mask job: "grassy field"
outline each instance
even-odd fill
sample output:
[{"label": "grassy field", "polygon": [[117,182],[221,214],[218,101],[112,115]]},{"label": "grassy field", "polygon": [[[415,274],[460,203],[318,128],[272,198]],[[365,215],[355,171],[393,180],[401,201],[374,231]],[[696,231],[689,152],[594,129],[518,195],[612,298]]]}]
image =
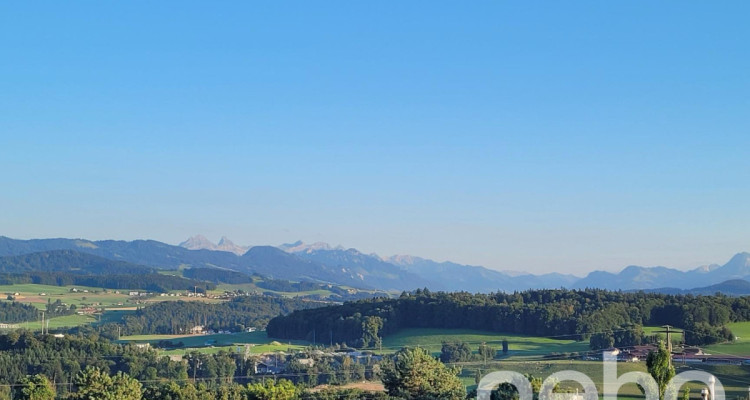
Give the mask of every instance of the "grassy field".
[{"label": "grassy field", "polygon": [[198,335],[143,335],[125,336],[121,338],[120,342],[156,343],[162,340],[168,340],[174,343],[182,342],[185,347],[177,349],[165,351],[165,354],[185,354],[193,351],[197,351],[205,353],[215,353],[221,350],[228,351],[236,351],[237,346],[241,346],[244,353],[244,344],[251,344],[250,352],[258,354],[268,352],[296,350],[301,350],[310,344],[303,341],[289,341],[281,342],[267,337],[265,332],[256,331],[230,334]]},{"label": "grassy field", "polygon": [[[594,361],[528,361],[522,362],[502,361],[490,363],[486,366],[481,363],[462,364],[461,379],[470,390],[475,387],[474,380],[478,369],[482,376],[489,372],[502,370],[513,371],[544,379],[553,373],[568,370],[580,372],[591,378],[595,384],[601,397],[603,393],[603,363]],[[688,367],[676,365],[676,373],[691,370],[701,370],[713,373],[724,386],[727,400],[747,400],[750,371],[750,366],[714,366]],[[618,399],[645,399],[635,384],[628,384],[622,386],[618,392]],[[628,372],[635,371],[647,372],[645,363],[617,363],[617,370],[618,376]],[[690,389],[690,398],[696,400],[701,399],[700,390],[704,385],[692,382],[687,385]],[[561,387],[571,389],[582,389],[579,385],[573,382],[563,381]]]},{"label": "grassy field", "polygon": [[[122,293],[117,293],[113,290],[105,290],[101,288],[78,286],[57,286],[33,284],[21,284],[17,285],[4,285],[0,286],[0,290],[4,302],[6,295],[17,293],[20,295],[15,296],[15,301],[23,303],[29,303],[41,309],[45,307],[47,302],[59,300],[65,304],[78,306],[85,305],[91,305],[117,308],[132,305],[128,303],[129,297],[126,290],[120,291]],[[71,292],[73,288],[79,289],[79,292]],[[88,293],[84,293],[83,290],[88,290]]]},{"label": "grassy field", "polygon": [[[105,309],[109,311],[132,311],[135,307],[144,305],[134,302],[128,294],[129,290],[119,290],[119,293],[111,289],[80,286],[58,286],[34,284],[19,284],[17,285],[0,285],[0,301],[7,301],[7,295],[13,295],[17,302],[30,304],[40,309],[45,309],[47,302],[60,300],[64,304],[80,306],[92,306]],[[157,296],[148,298],[138,298],[138,302],[149,303],[167,301],[201,301],[215,303],[224,301],[217,299],[196,298],[183,296],[179,297]],[[78,292],[71,292],[74,287]]]},{"label": "grassy field", "polygon": [[578,342],[570,340],[562,340],[491,332],[457,329],[405,329],[383,339],[383,352],[394,352],[403,347],[420,347],[425,348],[435,354],[439,354],[443,342],[466,342],[474,349],[484,342],[497,349],[501,349],[502,340],[507,339],[509,343],[509,355],[514,356],[537,356],[551,353],[580,352],[588,351],[588,342]]},{"label": "grassy field", "polygon": [[[246,332],[226,334],[200,335],[144,335],[122,336],[121,342],[132,342],[130,341],[155,343],[162,340],[169,340],[173,342],[183,342],[184,346],[189,347],[198,347],[210,345],[217,346],[223,346],[239,344],[246,344],[265,345],[277,340],[267,337],[266,332],[262,331]],[[302,341],[284,341],[283,346],[292,346],[305,347],[309,343]]]},{"label": "grassy field", "polygon": [[[474,381],[478,369],[482,376],[489,372],[502,370],[518,372],[525,375],[527,374],[537,378],[545,379],[553,373],[569,370],[580,372],[591,378],[596,385],[600,396],[603,392],[603,363],[595,361],[584,361],[555,360],[551,361],[512,361],[490,362],[486,366],[482,363],[462,364],[461,378],[469,389],[476,387]],[[635,383],[621,386],[617,397],[623,399],[632,398],[643,398]],[[618,375],[633,371],[646,371],[645,363],[618,363]],[[560,387],[573,390],[577,389],[582,390],[583,388],[575,382],[563,381]]]},{"label": "grassy field", "polygon": [[[662,331],[665,329],[660,326],[643,326],[643,330],[646,335],[651,335],[656,334],[662,337],[666,340],[666,334],[662,333],[657,333],[657,331]],[[672,342],[676,344],[677,343],[681,343],[683,338],[682,337],[682,333],[675,333],[671,335],[672,337]],[[673,328],[679,331],[679,328]]]},{"label": "grassy field", "polygon": [[245,284],[219,284],[216,289],[211,293],[220,294],[229,291],[244,290],[242,291],[253,293],[251,292],[260,293],[267,292],[291,298],[295,297],[315,295],[328,296],[332,294],[332,291],[321,289],[308,291],[294,292],[288,292],[276,291],[259,287],[254,283],[247,283]]},{"label": "grassy field", "polygon": [[[48,325],[45,323],[49,328],[51,330],[61,328],[69,328],[96,322],[96,318],[89,315],[83,315],[73,314],[75,315],[70,315],[51,318]],[[31,321],[15,324],[20,328],[22,328],[37,331],[41,330],[41,321]]]},{"label": "grassy field", "polygon": [[[244,353],[245,349],[243,345],[239,344],[237,345],[215,346],[191,348],[189,347],[162,351],[163,354],[170,355],[184,355],[195,351],[207,354],[214,354],[221,351],[230,352],[237,352]],[[282,344],[261,344],[250,346],[250,354],[258,354],[280,352],[287,352],[304,349],[305,346]]]},{"label": "grassy field", "polygon": [[723,354],[749,356],[750,354],[750,322],[738,322],[734,323],[731,323],[727,325],[736,337],[735,342],[718,344],[707,346],[705,350],[711,354]]}]

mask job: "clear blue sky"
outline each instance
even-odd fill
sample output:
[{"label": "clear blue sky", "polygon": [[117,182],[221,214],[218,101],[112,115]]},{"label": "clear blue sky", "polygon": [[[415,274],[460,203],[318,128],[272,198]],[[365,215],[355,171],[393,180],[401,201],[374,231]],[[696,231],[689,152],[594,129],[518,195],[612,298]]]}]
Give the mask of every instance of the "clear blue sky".
[{"label": "clear blue sky", "polygon": [[0,16],[0,234],[18,238],[69,237],[130,239],[151,238],[175,244],[197,232],[216,240],[223,234],[242,244],[277,244],[296,240],[325,241],[383,255],[406,254],[530,272],[612,270],[631,264],[685,267],[725,260],[750,248],[750,2],[646,1],[608,2],[442,2],[434,1],[240,2],[3,2]]}]

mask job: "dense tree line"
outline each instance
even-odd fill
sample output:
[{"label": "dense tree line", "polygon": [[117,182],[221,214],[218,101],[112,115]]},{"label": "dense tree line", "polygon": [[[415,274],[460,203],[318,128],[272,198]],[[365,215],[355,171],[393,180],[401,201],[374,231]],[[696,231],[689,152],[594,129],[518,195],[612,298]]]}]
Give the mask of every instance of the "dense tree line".
[{"label": "dense tree line", "polygon": [[657,336],[647,337],[640,325],[634,325],[615,328],[592,334],[590,338],[590,346],[592,350],[596,350],[605,349],[613,347],[624,347],[640,345],[646,342],[656,343]]},{"label": "dense tree line", "polygon": [[[405,400],[401,397],[393,398],[382,392],[368,392],[357,389],[344,389],[328,388],[318,391],[308,391],[285,379],[270,379],[245,385],[234,383],[227,383],[216,386],[190,382],[161,382],[144,386],[137,380],[122,372],[111,375],[97,367],[89,367],[77,374],[71,384],[72,392],[60,394],[50,380],[41,374],[26,377],[19,381],[12,394],[12,398],[18,400],[52,400],[56,399],[77,400],[302,400]],[[4,400],[11,397],[0,397]],[[460,396],[452,399],[459,400]]]},{"label": "dense tree line", "polygon": [[723,326],[729,322],[750,320],[750,297],[703,296],[616,292],[592,289],[582,290],[533,290],[516,293],[472,294],[463,292],[453,293],[432,293],[426,289],[402,294],[398,299],[378,298],[349,302],[339,305],[299,311],[275,318],[269,322],[267,329],[270,336],[288,339],[310,339],[314,335],[321,337],[332,336],[333,340],[355,346],[366,346],[372,334],[368,329],[367,318],[378,318],[382,323],[377,334],[382,337],[404,328],[451,328],[474,329],[508,333],[587,340],[592,334],[627,325],[672,325],[685,329],[687,344],[699,345],[723,340],[731,336],[731,332]]},{"label": "dense tree line", "polygon": [[450,363],[476,361],[485,361],[494,359],[497,354],[497,350],[484,343],[479,345],[476,354],[466,342],[442,342],[440,360],[444,363]]},{"label": "dense tree line", "polygon": [[[79,335],[56,336],[33,334],[27,331],[18,331],[0,335],[0,399],[69,400],[100,399],[125,400],[214,400],[321,399],[390,399],[385,393],[368,393],[357,390],[340,390],[306,391],[311,387],[324,383],[334,385],[364,378],[380,379],[373,375],[373,364],[362,364],[345,355],[317,355],[312,349],[305,353],[284,356],[283,360],[289,369],[281,380],[271,375],[257,375],[252,366],[259,360],[237,353],[219,352],[215,354],[191,352],[181,360],[172,360],[154,350],[112,343],[91,330]],[[304,364],[299,361],[306,358],[315,358],[315,364]]]},{"label": "dense tree line", "polygon": [[4,285],[21,284],[40,284],[58,286],[68,286],[73,285],[105,288],[110,289],[140,289],[155,292],[166,292],[174,290],[193,290],[196,286],[202,290],[213,290],[216,286],[212,283],[187,279],[177,276],[154,273],[140,274],[120,274],[106,275],[82,274],[67,272],[28,272],[24,273],[12,273],[0,274],[0,284]]},{"label": "dense tree line", "polygon": [[6,323],[11,324],[21,322],[38,320],[40,316],[40,311],[35,307],[29,304],[24,304],[16,302],[0,302],[0,323]]},{"label": "dense tree line", "polygon": [[215,304],[200,302],[187,302],[183,301],[169,302],[161,302],[138,310],[133,314],[125,316],[122,323],[124,327],[123,334],[177,334],[186,333],[196,326],[202,326],[206,329],[235,331],[241,331],[248,327],[264,328],[271,318],[300,309],[319,307],[322,303],[293,298],[279,298],[253,295],[239,297],[227,302]]},{"label": "dense tree line", "polygon": [[[0,302],[0,323],[13,324],[30,321],[39,321],[41,318],[42,311],[30,304],[20,303],[13,301],[7,302]],[[44,309],[47,317],[51,318],[59,316],[69,315],[76,312],[76,305],[67,305],[63,303],[59,299],[53,302],[48,297],[48,301]]]},{"label": "dense tree line", "polygon": [[20,381],[28,375],[42,374],[58,387],[58,391],[67,391],[68,387],[63,384],[72,382],[77,374],[88,366],[97,367],[110,373],[124,372],[139,380],[170,379],[187,379],[187,367],[182,363],[169,361],[169,358],[159,357],[155,351],[139,349],[131,345],[117,345],[101,339],[93,332],[89,332],[84,336],[66,336],[62,338],[46,335],[36,335],[26,331],[14,331],[0,336],[0,384],[13,384]]}]

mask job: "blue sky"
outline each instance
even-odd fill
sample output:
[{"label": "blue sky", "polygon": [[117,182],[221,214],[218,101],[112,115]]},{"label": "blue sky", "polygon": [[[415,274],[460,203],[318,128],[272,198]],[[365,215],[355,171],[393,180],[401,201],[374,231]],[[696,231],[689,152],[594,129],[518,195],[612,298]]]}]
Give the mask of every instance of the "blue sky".
[{"label": "blue sky", "polygon": [[383,255],[406,254],[530,272],[615,270],[629,264],[687,267],[728,260],[734,252],[750,251],[750,122],[750,31],[748,2],[469,2],[108,2],[7,2],[0,7],[0,234],[16,238],[67,237],[132,239],[151,238],[175,244],[197,232],[216,240],[223,234],[242,244],[277,244],[296,240],[325,241]]}]

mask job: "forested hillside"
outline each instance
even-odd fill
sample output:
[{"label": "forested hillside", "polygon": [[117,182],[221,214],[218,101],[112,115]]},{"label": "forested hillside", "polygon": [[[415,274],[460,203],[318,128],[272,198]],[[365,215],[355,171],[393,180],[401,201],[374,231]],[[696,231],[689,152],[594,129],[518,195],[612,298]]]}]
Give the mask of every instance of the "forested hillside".
[{"label": "forested hillside", "polygon": [[11,273],[31,271],[38,272],[62,271],[95,274],[144,274],[154,272],[154,268],[122,261],[113,260],[73,250],[53,250],[20,255],[0,257],[0,272],[6,272]]},{"label": "forested hillside", "polygon": [[404,328],[459,328],[552,337],[566,337],[583,341],[594,333],[631,325],[656,325],[669,324],[685,329],[685,339],[690,344],[707,344],[726,340],[731,337],[731,332],[723,326],[730,321],[746,321],[750,319],[750,297],[700,296],[677,296],[656,294],[615,292],[600,290],[536,290],[510,294],[431,293],[427,290],[419,290],[412,294],[403,293],[399,299],[378,298],[346,303],[342,305],[293,312],[289,315],[275,318],[269,322],[267,329],[270,336],[288,339],[309,339],[314,333],[319,337],[331,336],[335,342],[344,342],[356,346],[372,346],[379,336],[386,336]]},{"label": "forested hillside", "polygon": [[110,289],[140,289],[155,292],[165,292],[175,290],[213,290],[217,286],[213,283],[193,280],[180,277],[155,273],[139,274],[114,274],[110,275],[92,274],[79,274],[71,272],[25,272],[27,273],[0,274],[0,285],[25,284],[36,284],[60,286],[74,285],[81,286],[98,287]]},{"label": "forested hillside", "polygon": [[37,308],[31,305],[14,302],[0,302],[0,323],[10,324],[27,321],[33,321],[38,319],[40,312]]},{"label": "forested hillside", "polygon": [[162,302],[138,310],[135,314],[126,316],[123,321],[124,329],[123,334],[174,334],[187,333],[192,328],[199,325],[209,329],[216,330],[241,331],[248,327],[263,328],[272,317],[289,313],[295,310],[319,307],[326,303],[303,300],[294,298],[282,298],[263,296],[243,296],[226,303],[212,304],[200,302]]}]

